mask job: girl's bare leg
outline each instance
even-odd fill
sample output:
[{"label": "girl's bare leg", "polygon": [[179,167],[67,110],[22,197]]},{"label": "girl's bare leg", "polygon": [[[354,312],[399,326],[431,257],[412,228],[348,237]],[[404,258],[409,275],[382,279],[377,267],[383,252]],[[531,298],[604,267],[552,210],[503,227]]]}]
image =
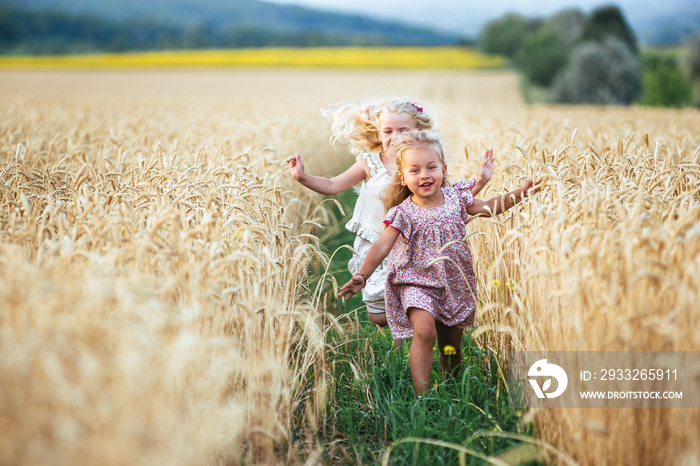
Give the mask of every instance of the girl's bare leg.
[{"label": "girl's bare leg", "polygon": [[[376,313],[368,312],[369,319],[371,323],[376,325],[379,327],[386,327],[388,324],[386,313]],[[402,344],[403,340],[394,340],[395,345],[398,349]]]},{"label": "girl's bare leg", "polygon": [[[440,322],[436,322],[436,326],[439,354],[439,358],[443,372],[443,377],[446,373],[457,377],[461,368],[462,355],[461,344],[464,330],[460,328],[446,326]],[[445,345],[454,347],[455,353],[447,355],[445,353]]]},{"label": "girl's bare leg", "polygon": [[408,308],[407,313],[408,317],[413,327],[414,332],[414,336],[409,353],[409,363],[415,391],[417,395],[421,395],[427,391],[429,387],[431,369],[432,371],[433,348],[437,334],[435,319],[430,313],[422,309],[416,308]]},{"label": "girl's bare leg", "polygon": [[387,321],[386,314],[384,313],[369,313],[368,311],[368,314],[370,322],[380,327],[384,327],[387,326]]}]

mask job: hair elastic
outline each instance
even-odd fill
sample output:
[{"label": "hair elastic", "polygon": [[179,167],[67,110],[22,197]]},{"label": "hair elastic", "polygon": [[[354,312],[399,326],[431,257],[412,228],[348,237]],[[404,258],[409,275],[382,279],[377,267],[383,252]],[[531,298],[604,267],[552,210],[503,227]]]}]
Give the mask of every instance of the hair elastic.
[{"label": "hair elastic", "polygon": [[415,107],[418,111],[422,113],[423,111],[423,107],[419,106],[418,103],[414,102],[412,102],[411,105]]}]

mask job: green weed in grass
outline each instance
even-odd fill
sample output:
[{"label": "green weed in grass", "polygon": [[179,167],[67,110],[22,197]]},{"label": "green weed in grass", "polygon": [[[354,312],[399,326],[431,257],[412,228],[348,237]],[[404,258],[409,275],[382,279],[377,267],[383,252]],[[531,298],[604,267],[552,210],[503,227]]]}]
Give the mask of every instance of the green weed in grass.
[{"label": "green weed in grass", "polygon": [[[420,399],[415,398],[408,361],[409,340],[396,349],[387,329],[373,329],[350,313],[343,320],[344,335],[334,334],[330,337],[333,349],[330,359],[334,385],[327,412],[325,444],[333,446],[326,449],[328,462],[379,464],[390,447],[390,464],[460,464],[460,455],[466,455],[467,464],[480,464],[483,458],[498,455],[521,444],[518,439],[493,436],[474,436],[481,432],[509,432],[531,436],[532,425],[522,426],[515,411],[509,408],[503,387],[500,387],[495,355],[479,348],[468,333],[464,335],[463,346],[464,368],[456,378],[441,376],[437,349],[434,354],[433,388]],[[405,439],[420,439],[410,443]]]}]

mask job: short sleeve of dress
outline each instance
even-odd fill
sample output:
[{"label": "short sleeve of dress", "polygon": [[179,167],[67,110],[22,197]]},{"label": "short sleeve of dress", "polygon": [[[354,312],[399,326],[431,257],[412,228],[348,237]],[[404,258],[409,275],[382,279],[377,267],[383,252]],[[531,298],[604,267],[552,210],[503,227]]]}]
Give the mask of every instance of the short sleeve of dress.
[{"label": "short sleeve of dress", "polygon": [[408,214],[405,210],[402,204],[394,207],[389,210],[385,219],[384,223],[388,226],[398,229],[406,241],[410,240],[412,233],[412,223]]},{"label": "short sleeve of dress", "polygon": [[366,163],[370,171],[370,176],[373,177],[382,172],[385,171],[385,168],[381,161],[380,154],[378,153],[362,153],[358,155],[357,160],[365,160]]},{"label": "short sleeve of dress", "polygon": [[475,185],[475,178],[464,180],[454,183],[452,187],[457,191],[461,203],[464,207],[468,207],[472,205],[474,201],[474,198],[471,190]]}]

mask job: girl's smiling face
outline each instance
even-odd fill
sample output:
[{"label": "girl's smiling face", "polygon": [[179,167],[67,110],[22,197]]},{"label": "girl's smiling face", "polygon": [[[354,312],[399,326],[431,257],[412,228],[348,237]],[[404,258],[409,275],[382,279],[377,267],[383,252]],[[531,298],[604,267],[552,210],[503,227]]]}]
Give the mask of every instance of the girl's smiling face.
[{"label": "girl's smiling face", "polygon": [[406,185],[413,194],[413,201],[417,204],[423,207],[435,207],[443,204],[444,200],[441,189],[443,181],[446,176],[447,165],[443,164],[440,157],[432,148],[426,147],[418,147],[407,149],[404,154],[400,173],[402,185]]},{"label": "girl's smiling face", "polygon": [[412,131],[416,130],[416,125],[415,121],[410,115],[406,114],[398,113],[388,111],[382,113],[379,118],[379,134],[384,153],[387,153],[394,136],[407,131]]}]

